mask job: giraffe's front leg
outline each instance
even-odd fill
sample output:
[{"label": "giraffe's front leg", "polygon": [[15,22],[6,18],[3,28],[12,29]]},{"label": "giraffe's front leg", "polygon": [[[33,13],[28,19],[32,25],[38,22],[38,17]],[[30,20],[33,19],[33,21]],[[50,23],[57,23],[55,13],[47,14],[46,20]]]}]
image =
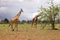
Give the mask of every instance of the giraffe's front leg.
[{"label": "giraffe's front leg", "polygon": [[36,22],[36,29],[37,27],[37,20]]},{"label": "giraffe's front leg", "polygon": [[33,21],[31,26],[32,28],[33,26]]},{"label": "giraffe's front leg", "polygon": [[14,31],[13,26],[13,24],[11,24],[11,30]]},{"label": "giraffe's front leg", "polygon": [[16,31],[18,31],[18,23],[16,23],[15,26],[14,30],[16,27]]}]

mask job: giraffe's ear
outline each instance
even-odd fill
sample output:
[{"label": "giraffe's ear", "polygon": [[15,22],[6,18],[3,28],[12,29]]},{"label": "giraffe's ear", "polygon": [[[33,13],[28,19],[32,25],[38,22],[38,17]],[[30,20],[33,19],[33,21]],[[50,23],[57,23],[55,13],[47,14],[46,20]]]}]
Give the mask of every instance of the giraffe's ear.
[{"label": "giraffe's ear", "polygon": [[23,12],[23,9],[20,10]]}]

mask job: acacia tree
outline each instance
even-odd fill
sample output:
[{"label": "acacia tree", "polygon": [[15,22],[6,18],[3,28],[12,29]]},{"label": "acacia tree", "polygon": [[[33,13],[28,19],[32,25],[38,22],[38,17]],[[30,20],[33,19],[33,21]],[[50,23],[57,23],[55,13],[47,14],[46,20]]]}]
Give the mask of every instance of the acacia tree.
[{"label": "acacia tree", "polygon": [[55,25],[55,20],[57,16],[59,13],[59,8],[60,8],[58,4],[56,5],[55,6],[52,0],[51,0],[49,4],[50,6],[47,8],[42,7],[41,10],[46,18],[48,19],[51,25],[52,29],[56,29],[54,23]]}]

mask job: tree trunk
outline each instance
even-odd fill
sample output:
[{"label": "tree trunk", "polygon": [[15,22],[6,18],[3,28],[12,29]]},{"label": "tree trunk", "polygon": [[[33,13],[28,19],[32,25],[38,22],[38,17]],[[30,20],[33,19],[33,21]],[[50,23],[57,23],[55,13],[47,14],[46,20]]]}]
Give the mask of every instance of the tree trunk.
[{"label": "tree trunk", "polygon": [[[52,30],[56,29],[55,28],[55,18],[56,17],[52,16],[51,15],[50,20]],[[52,19],[52,17],[53,17],[53,18]]]},{"label": "tree trunk", "polygon": [[52,21],[51,19],[52,30],[57,30],[57,28],[55,28],[55,15]]},{"label": "tree trunk", "polygon": [[55,28],[55,24],[54,23],[56,22],[52,21],[51,23],[53,31]]}]

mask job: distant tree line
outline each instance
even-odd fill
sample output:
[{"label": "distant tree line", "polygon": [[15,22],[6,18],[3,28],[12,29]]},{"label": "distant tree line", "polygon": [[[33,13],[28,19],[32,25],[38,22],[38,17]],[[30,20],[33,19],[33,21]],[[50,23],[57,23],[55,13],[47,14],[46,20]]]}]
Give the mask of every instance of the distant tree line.
[{"label": "distant tree line", "polygon": [[0,20],[0,24],[4,24],[5,22],[5,24],[9,23],[9,20],[6,18],[2,20]]},{"label": "distant tree line", "polygon": [[[9,19],[8,18],[4,18],[6,19],[0,20],[0,24],[8,24],[9,23]],[[23,21],[18,20],[18,23],[21,24],[27,23],[31,23],[31,20],[30,20],[25,21],[27,20],[21,20]]]},{"label": "distant tree line", "polygon": [[[26,23],[31,24],[32,22],[32,20],[24,20],[20,21],[19,19],[18,23],[21,24],[25,24]],[[6,19],[0,20],[0,24],[8,24],[9,23],[9,19],[5,18]],[[37,23],[39,24],[42,23],[51,23],[47,20],[44,20],[42,21],[38,19]],[[58,18],[56,21],[55,19],[55,23],[60,23]]]}]

